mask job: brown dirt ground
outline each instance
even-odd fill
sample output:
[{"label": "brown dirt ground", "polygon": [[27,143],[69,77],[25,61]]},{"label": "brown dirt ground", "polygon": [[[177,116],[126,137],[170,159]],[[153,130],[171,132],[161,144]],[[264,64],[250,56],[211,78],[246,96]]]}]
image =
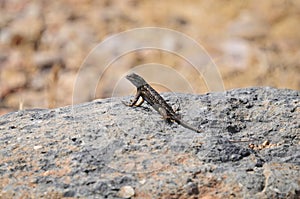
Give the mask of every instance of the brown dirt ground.
[{"label": "brown dirt ground", "polygon": [[[2,0],[0,6],[0,115],[19,109],[30,108],[50,108],[64,106],[72,103],[72,94],[74,81],[81,64],[92,48],[107,37],[129,29],[150,26],[167,28],[179,31],[193,38],[205,48],[216,64],[221,74],[226,89],[256,86],[269,86],[299,90],[300,86],[300,33],[299,29],[300,13],[300,1],[287,0],[261,1],[257,0],[203,1],[205,0],[177,1],[116,0],[108,1],[76,0],[50,1],[16,1]],[[102,84],[97,91],[97,97],[108,97],[118,77],[129,69],[140,64],[152,62],[161,63],[174,67],[184,74],[192,84],[199,85],[195,92],[202,93],[209,91],[203,83],[199,83],[190,67],[183,67],[186,63],[178,57],[166,53],[148,49],[148,53],[134,53],[116,61],[111,68],[116,64],[121,64],[122,70],[107,70]],[[232,51],[235,45],[239,47],[237,51]]]}]

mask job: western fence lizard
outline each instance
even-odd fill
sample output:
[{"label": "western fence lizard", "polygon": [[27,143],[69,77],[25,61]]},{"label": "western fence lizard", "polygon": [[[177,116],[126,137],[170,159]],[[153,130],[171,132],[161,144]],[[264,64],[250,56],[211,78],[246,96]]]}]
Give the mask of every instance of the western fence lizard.
[{"label": "western fence lizard", "polygon": [[[128,104],[124,102],[122,102],[126,105],[131,107],[135,105],[140,106],[144,101],[144,100],[148,102],[157,112],[161,114],[166,121],[171,122],[175,122],[183,126],[184,127],[197,132],[198,133],[202,132],[202,130],[194,127],[181,120],[179,115],[175,113],[175,112],[167,102],[162,98],[160,94],[156,91],[140,76],[134,73],[130,74],[125,77],[133,84],[137,87],[137,92],[133,100]],[[141,102],[137,103],[140,97],[142,98]]]}]

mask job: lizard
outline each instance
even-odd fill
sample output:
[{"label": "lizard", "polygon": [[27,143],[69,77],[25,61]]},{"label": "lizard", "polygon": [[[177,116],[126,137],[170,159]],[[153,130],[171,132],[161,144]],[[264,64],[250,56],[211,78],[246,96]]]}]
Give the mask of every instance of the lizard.
[{"label": "lizard", "polygon": [[[175,122],[184,127],[199,133],[203,132],[203,130],[197,128],[192,126],[189,124],[181,120],[181,117],[177,114],[175,112],[172,107],[168,104],[158,92],[153,88],[140,76],[135,73],[130,74],[125,77],[137,88],[137,91],[135,97],[128,103],[121,101],[127,106],[141,106],[143,103],[145,101],[151,105],[163,118],[165,120],[168,122]],[[138,103],[138,101],[141,96],[142,100]]]}]

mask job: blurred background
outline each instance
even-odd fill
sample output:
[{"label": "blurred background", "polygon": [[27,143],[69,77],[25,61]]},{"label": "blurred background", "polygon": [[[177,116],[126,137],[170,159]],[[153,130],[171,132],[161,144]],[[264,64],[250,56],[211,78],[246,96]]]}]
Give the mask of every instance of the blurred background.
[{"label": "blurred background", "polygon": [[[218,67],[226,89],[256,86],[268,86],[300,90],[300,0],[274,0],[270,1],[252,0],[227,0],[211,1],[199,0],[181,1],[167,0],[161,1],[139,0],[63,0],[57,1],[35,0],[0,0],[0,115],[19,109],[32,108],[50,108],[68,105],[72,104],[72,93],[77,73],[89,52],[99,43],[111,35],[134,28],[153,26],[173,29],[182,32],[195,40],[204,47]],[[97,90],[97,98],[109,97],[114,84],[120,76],[134,66],[151,62],[161,63],[178,69],[187,63],[179,57],[168,53],[155,50],[145,50],[126,55],[115,62],[105,73]],[[193,79],[193,71],[185,74],[190,82],[197,84],[197,80]],[[198,93],[209,92],[206,88],[199,83]]]}]

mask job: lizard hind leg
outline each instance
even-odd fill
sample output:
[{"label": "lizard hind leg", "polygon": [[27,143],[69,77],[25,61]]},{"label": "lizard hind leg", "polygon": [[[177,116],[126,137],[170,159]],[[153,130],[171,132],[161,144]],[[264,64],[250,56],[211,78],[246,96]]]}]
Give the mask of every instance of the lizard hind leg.
[{"label": "lizard hind leg", "polygon": [[157,105],[153,105],[153,108],[162,116],[164,120],[169,121],[171,120],[171,118],[166,109],[165,109],[161,106]]},{"label": "lizard hind leg", "polygon": [[181,110],[181,108],[180,104],[179,99],[177,99],[175,104],[179,105],[177,106],[172,106],[172,109],[175,111],[173,112],[177,112]]},{"label": "lizard hind leg", "polygon": [[158,111],[162,116],[165,121],[169,124],[172,124],[174,122],[171,115],[169,114],[167,110],[161,107],[158,109]]}]

